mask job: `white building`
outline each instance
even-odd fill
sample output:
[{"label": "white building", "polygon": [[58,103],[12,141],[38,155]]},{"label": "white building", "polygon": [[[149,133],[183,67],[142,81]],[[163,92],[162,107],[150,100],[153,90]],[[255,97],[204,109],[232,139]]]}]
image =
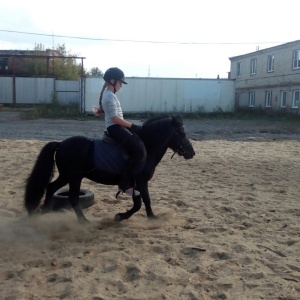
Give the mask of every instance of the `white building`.
[{"label": "white building", "polygon": [[300,86],[300,40],[246,54],[229,58],[231,62],[230,78],[235,80],[235,106],[236,110],[260,109],[277,111],[281,110],[289,112],[294,112],[298,113],[299,106]]}]

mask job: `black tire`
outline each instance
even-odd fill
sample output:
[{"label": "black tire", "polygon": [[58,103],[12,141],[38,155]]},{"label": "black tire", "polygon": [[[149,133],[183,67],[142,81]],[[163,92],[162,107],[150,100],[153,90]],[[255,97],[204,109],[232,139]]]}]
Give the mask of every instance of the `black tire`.
[{"label": "black tire", "polygon": [[[68,199],[69,192],[69,188],[62,188],[60,189],[54,193],[52,200],[53,200],[53,210],[56,211],[63,209],[70,209],[72,208],[71,204]],[[85,189],[80,189],[79,202],[80,208],[85,209],[95,204],[94,197],[94,193],[89,190]]]}]

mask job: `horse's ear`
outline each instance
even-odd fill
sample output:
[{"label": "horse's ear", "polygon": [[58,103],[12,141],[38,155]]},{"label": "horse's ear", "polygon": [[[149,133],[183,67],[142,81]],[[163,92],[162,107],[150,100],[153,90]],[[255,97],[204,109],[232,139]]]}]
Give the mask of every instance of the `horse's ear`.
[{"label": "horse's ear", "polygon": [[179,124],[177,123],[182,124],[183,124],[183,121],[181,116],[179,115],[173,115],[172,114],[171,119],[174,124]]}]

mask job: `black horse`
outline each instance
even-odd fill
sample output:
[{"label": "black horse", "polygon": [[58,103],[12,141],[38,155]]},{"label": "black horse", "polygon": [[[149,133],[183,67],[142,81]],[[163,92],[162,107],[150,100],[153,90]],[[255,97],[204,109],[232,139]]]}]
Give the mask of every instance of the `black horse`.
[{"label": "black horse", "polygon": [[[52,198],[54,193],[59,189],[69,183],[69,193],[68,198],[77,216],[79,222],[86,222],[86,219],[79,204],[79,196],[81,183],[83,178],[87,178],[98,183],[109,185],[117,185],[121,177],[120,173],[113,172],[97,166],[95,162],[95,147],[96,141],[82,136],[76,136],[67,139],[61,142],[50,142],[45,145],[41,151],[38,157],[31,173],[27,180],[24,203],[29,215],[35,213],[45,192],[46,192],[45,200],[41,210],[44,213],[52,210]],[[143,124],[140,136],[144,143],[147,151],[147,159],[145,164],[136,179],[136,189],[141,192],[139,196],[133,196],[133,207],[128,211],[124,213],[120,213],[115,216],[115,220],[121,220],[128,219],[141,208],[141,198],[143,201],[146,209],[147,217],[155,217],[151,207],[151,203],[148,188],[148,181],[153,177],[156,167],[163,157],[168,148],[186,159],[191,159],[195,154],[194,150],[184,131],[183,119],[179,115],[173,116],[156,117],[148,120]],[[58,178],[50,183],[54,174],[55,162],[59,173]],[[120,146],[115,145],[120,150]]]}]

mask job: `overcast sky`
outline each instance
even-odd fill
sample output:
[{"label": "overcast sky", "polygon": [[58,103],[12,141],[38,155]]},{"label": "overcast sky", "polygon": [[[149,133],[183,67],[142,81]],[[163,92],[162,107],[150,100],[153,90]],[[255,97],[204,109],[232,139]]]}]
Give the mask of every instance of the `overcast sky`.
[{"label": "overcast sky", "polygon": [[33,50],[35,45],[41,43],[47,48],[54,48],[65,43],[67,50],[74,54],[85,57],[84,64],[85,68],[97,67],[103,71],[112,66],[116,66],[122,69],[127,77],[133,76],[148,77],[209,78],[226,78],[230,68],[229,57],[240,55],[270,47],[300,39],[298,18],[300,2],[295,0],[276,1],[264,0],[243,1],[239,0],[212,0],[208,1],[194,0],[89,0],[72,2],[60,0],[45,1],[21,0],[10,1],[0,0],[0,50]]}]

